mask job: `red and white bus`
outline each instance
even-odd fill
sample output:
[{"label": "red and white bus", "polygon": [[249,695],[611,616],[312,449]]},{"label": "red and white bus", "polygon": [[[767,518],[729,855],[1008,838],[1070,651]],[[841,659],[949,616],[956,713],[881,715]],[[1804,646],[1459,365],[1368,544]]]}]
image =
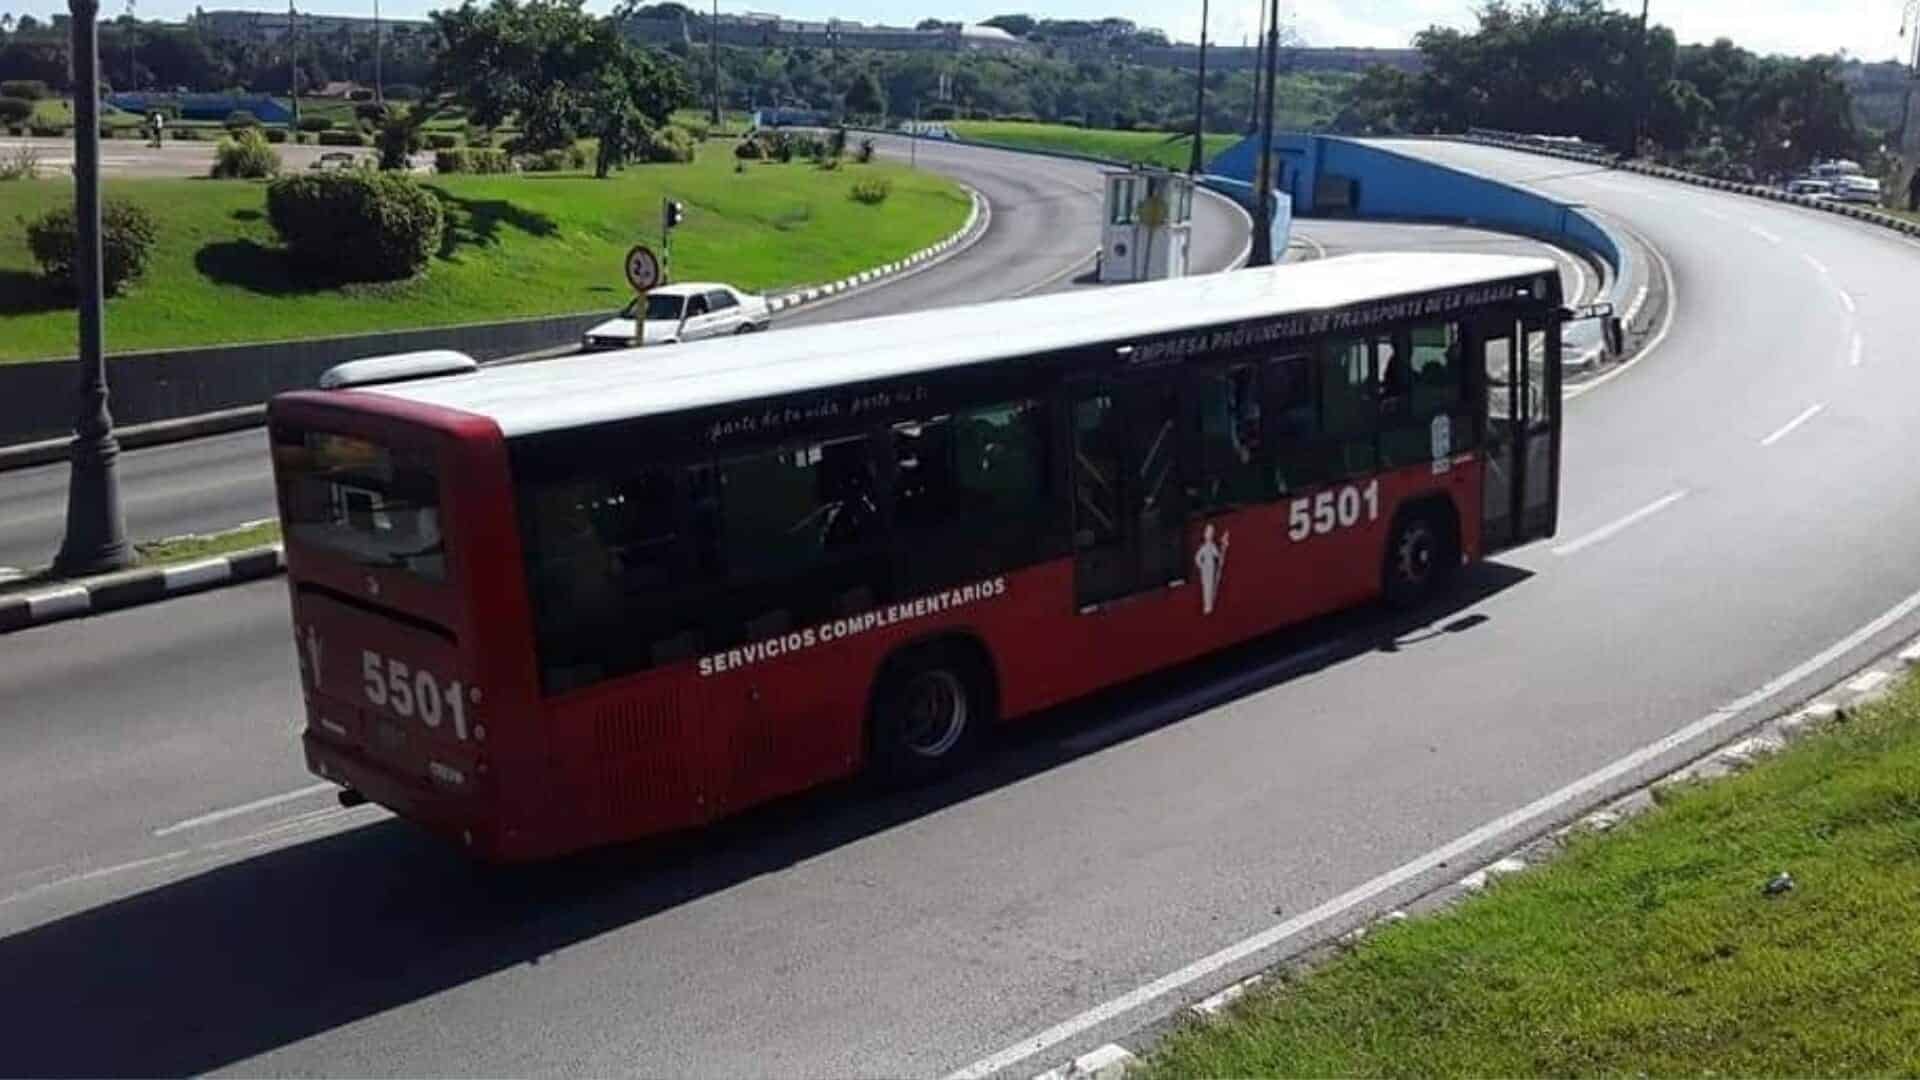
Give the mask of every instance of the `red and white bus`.
[{"label": "red and white bus", "polygon": [[694,825],[864,769],[911,782],[953,767],[987,727],[1317,615],[1380,598],[1415,603],[1464,562],[1554,532],[1558,489],[1561,291],[1553,264],[1537,257],[1374,255],[957,308],[652,350],[596,354],[410,381],[281,395],[271,405],[271,430],[308,724],[303,742],[312,771],[496,860],[527,859]]}]

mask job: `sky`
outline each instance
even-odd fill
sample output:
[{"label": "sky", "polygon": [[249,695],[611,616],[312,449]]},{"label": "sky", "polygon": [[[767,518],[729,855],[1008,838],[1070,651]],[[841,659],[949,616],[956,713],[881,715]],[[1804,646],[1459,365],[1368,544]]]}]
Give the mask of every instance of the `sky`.
[{"label": "sky", "polygon": [[[1752,50],[1803,55],[1841,51],[1869,61],[1900,56],[1906,43],[1898,36],[1904,0],[1650,0],[1654,20],[1672,27],[1682,42],[1708,42],[1723,35]],[[1186,0],[1177,6],[1151,0],[753,0],[749,3],[721,1],[722,12],[771,11],[803,18],[839,17],[867,22],[910,23],[929,17],[972,22],[1013,10],[1055,18],[1096,18],[1115,15],[1164,30],[1177,40],[1198,40],[1201,0]],[[1471,28],[1478,0],[1280,0],[1298,32],[1311,45],[1405,47],[1417,31],[1434,24]],[[1215,40],[1235,43],[1256,31],[1260,0],[1220,0],[1212,5],[1211,32]],[[117,15],[132,1],[141,17],[177,19],[193,11],[194,0],[101,0],[103,15]],[[372,13],[373,0],[298,0],[299,9],[329,14]],[[417,17],[452,0],[383,0],[382,13],[390,17]],[[42,18],[67,8],[62,0],[0,0],[0,12],[30,13]],[[198,0],[202,6],[284,10],[281,4],[259,0]],[[1615,6],[1637,10],[1638,0],[1610,0]],[[607,10],[613,0],[589,0],[589,8]]]}]

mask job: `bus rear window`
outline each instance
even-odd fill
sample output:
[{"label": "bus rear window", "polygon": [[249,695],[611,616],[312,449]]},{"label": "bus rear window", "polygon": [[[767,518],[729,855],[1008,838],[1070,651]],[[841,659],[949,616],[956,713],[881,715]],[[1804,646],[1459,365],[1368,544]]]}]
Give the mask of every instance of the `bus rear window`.
[{"label": "bus rear window", "polygon": [[275,430],[273,452],[281,479],[283,515],[289,541],[342,555],[364,566],[401,569],[423,579],[438,582],[446,578],[446,555],[440,520],[437,470],[430,453],[392,449],[359,438],[326,433]]}]

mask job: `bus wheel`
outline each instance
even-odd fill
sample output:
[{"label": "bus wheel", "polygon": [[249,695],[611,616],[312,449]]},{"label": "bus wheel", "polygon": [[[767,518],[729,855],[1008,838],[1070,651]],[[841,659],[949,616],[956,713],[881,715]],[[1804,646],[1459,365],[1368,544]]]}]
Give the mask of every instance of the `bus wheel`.
[{"label": "bus wheel", "polygon": [[1383,592],[1388,605],[1401,610],[1418,606],[1440,591],[1450,582],[1458,563],[1457,547],[1447,519],[1436,510],[1422,510],[1403,515],[1396,524],[1389,539],[1383,570]]},{"label": "bus wheel", "polygon": [[872,760],[876,778],[887,784],[911,784],[929,780],[953,770],[970,755],[985,724],[988,704],[972,667],[950,649],[932,648],[913,652],[892,664],[877,691],[872,722]]}]

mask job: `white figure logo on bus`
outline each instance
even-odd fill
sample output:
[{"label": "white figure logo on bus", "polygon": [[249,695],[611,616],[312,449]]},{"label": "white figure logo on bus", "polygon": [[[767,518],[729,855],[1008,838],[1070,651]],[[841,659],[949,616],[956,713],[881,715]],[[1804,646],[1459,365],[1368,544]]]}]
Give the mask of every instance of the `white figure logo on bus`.
[{"label": "white figure logo on bus", "polygon": [[1222,531],[1216,544],[1214,526],[1208,523],[1203,530],[1202,540],[1195,553],[1194,562],[1200,579],[1203,615],[1211,615],[1215,609],[1220,584],[1222,580],[1231,534]]},{"label": "white figure logo on bus", "polygon": [[1433,472],[1437,474],[1449,471],[1451,463],[1451,419],[1447,414],[1443,413],[1433,417],[1430,430],[1431,454],[1433,465]]}]

